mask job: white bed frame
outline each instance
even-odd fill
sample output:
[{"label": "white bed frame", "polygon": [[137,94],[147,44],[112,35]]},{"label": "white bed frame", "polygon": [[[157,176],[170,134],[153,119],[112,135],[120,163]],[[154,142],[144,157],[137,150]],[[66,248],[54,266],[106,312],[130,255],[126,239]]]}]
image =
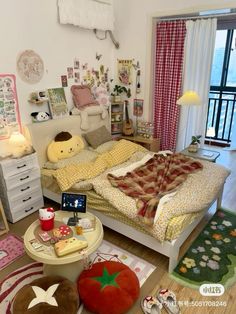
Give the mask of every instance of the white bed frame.
[{"label": "white bed frame", "polygon": [[[210,207],[216,204],[216,208],[220,208],[223,194],[223,186],[216,198],[209,207],[204,209],[198,217],[187,227],[184,230],[178,237],[178,238],[172,241],[165,241],[161,243],[156,239],[133,228],[106,215],[99,211],[90,208],[89,211],[98,217],[104,225],[115,231],[124,235],[131,239],[168,257],[169,257],[169,272],[171,273],[178,263],[179,253],[180,248],[190,234],[200,222]],[[80,123],[81,123],[80,116],[72,116],[61,119],[55,120],[50,120],[46,122],[29,124],[25,127],[24,132],[27,138],[31,140],[33,146],[37,153],[40,165],[41,167],[46,160],[46,148],[49,142],[54,138],[56,134],[62,131],[68,131],[72,134],[81,134]],[[109,130],[109,119],[102,120],[99,116],[89,116],[90,128],[87,132],[102,125],[106,125]],[[48,198],[53,200],[59,204],[61,201],[61,195],[53,192],[43,187],[43,195]],[[202,223],[202,228],[205,226]]]}]

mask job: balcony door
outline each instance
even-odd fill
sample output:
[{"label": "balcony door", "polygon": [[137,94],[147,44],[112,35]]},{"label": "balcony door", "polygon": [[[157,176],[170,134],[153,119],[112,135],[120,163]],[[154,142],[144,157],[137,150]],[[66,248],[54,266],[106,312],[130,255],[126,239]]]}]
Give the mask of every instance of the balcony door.
[{"label": "balcony door", "polygon": [[[224,29],[222,30],[217,30],[211,76],[211,83],[209,95],[208,112],[206,130],[206,135],[205,133],[206,140],[216,142],[220,145],[225,146],[230,146],[232,140],[236,141],[233,137],[236,136],[236,29]],[[209,136],[207,130],[215,128],[215,136]]]}]

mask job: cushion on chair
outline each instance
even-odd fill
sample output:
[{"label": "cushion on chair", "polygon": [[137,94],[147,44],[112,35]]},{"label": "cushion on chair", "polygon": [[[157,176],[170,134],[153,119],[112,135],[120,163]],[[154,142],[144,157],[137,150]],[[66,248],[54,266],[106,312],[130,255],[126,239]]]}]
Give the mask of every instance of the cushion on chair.
[{"label": "cushion on chair", "polygon": [[119,262],[111,261],[94,263],[91,268],[82,272],[77,280],[77,284],[80,298],[86,308],[93,313],[104,314],[119,314],[126,313],[132,306],[139,296],[140,288],[138,279],[135,273],[127,266]]},{"label": "cushion on chair", "polygon": [[[79,298],[77,290],[76,285],[67,279],[59,276],[44,276],[46,277],[39,278],[24,286],[18,291],[13,301],[12,312],[14,314],[23,314],[27,313],[32,314],[66,314],[64,313],[76,314],[79,306]],[[48,292],[51,296],[49,303],[43,301],[42,296],[46,296],[46,291],[50,286],[49,292]],[[32,287],[37,290],[37,295],[35,293]],[[32,300],[36,298],[37,297],[36,304]],[[42,291],[38,288],[41,288],[45,291]],[[51,288],[51,294],[49,293]],[[59,284],[58,286],[55,284]]]}]

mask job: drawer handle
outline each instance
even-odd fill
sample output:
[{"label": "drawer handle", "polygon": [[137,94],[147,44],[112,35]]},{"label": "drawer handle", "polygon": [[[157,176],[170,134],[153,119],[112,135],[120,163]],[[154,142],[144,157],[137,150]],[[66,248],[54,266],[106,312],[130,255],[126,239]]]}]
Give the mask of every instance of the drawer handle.
[{"label": "drawer handle", "polygon": [[21,165],[23,166],[17,166],[17,170],[18,169],[22,168],[26,166],[26,164]]},{"label": "drawer handle", "polygon": [[27,187],[20,190],[22,192],[29,189],[30,187],[28,185]]},{"label": "drawer handle", "polygon": [[23,178],[20,178],[20,181],[22,181],[29,178],[29,176],[27,176]]},{"label": "drawer handle", "polygon": [[31,207],[28,209],[24,211],[27,212],[31,211],[34,207]]},{"label": "drawer handle", "polygon": [[31,199],[32,197],[31,196],[26,199],[21,200],[24,202],[25,202]]}]

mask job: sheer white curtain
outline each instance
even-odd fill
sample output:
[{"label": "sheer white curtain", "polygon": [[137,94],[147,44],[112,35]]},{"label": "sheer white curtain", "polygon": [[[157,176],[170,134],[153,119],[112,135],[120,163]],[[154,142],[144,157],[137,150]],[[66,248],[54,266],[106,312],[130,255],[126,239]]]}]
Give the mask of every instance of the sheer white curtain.
[{"label": "sheer white curtain", "polygon": [[181,106],[180,118],[179,122],[176,151],[180,151],[189,145],[191,140],[192,135],[203,135],[204,137],[207,117],[208,101],[208,96],[210,84],[210,80],[212,61],[213,57],[217,24],[216,18],[209,19],[201,19],[194,21],[191,20],[186,22],[187,32],[185,42],[184,70],[183,75],[183,93],[188,90],[192,90],[198,93],[202,102],[202,106]]}]

